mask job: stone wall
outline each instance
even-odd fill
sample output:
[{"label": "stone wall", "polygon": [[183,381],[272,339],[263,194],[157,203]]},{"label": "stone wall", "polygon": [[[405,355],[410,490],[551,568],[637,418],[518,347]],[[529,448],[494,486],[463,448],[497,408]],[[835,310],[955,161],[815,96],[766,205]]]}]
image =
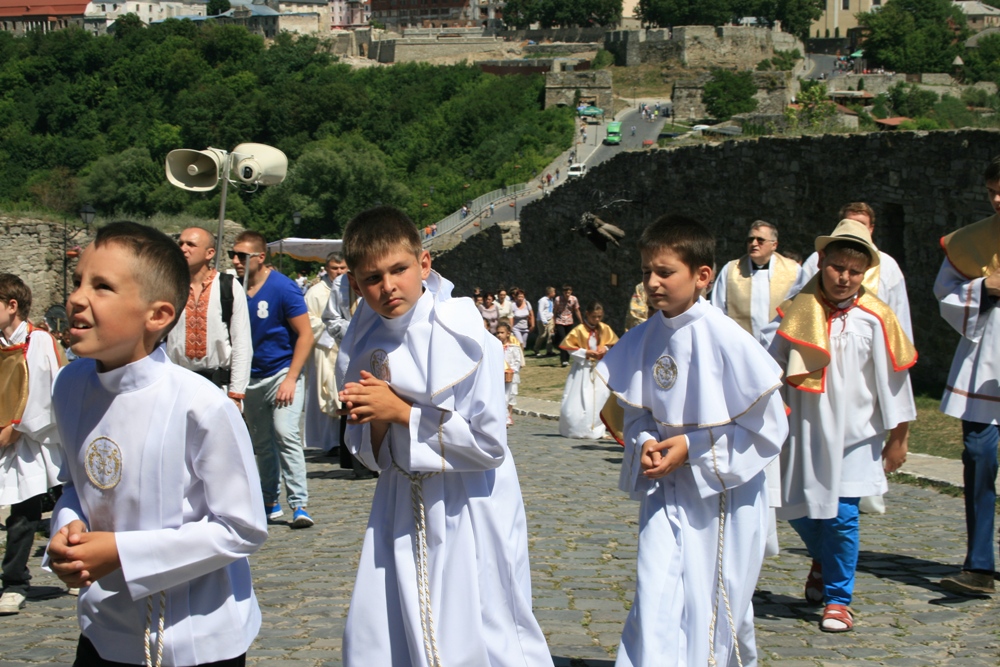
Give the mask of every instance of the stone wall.
[{"label": "stone wall", "polygon": [[[794,80],[788,72],[768,71],[770,72],[753,72],[752,76],[758,92],[754,95],[758,102],[756,113],[772,115],[781,114],[797,92],[797,87],[792,85]],[[673,109],[676,118],[687,120],[701,120],[709,116],[702,99],[703,88],[712,75],[706,73],[700,76],[675,82],[672,95]]]},{"label": "stone wall", "polygon": [[572,27],[568,28],[505,30],[497,31],[495,34],[506,41],[534,41],[540,43],[544,41],[561,42],[599,43],[604,40],[605,28],[597,27],[591,28]]},{"label": "stone wall", "polygon": [[[0,244],[0,271],[12,273],[21,277],[32,291],[33,304],[31,309],[30,320],[41,320],[46,310],[53,305],[65,304],[66,294],[63,289],[64,266],[68,290],[72,292],[72,276],[78,257],[78,252],[92,241],[95,227],[88,233],[77,220],[70,220],[66,226],[60,221],[23,218],[8,214],[0,214],[0,233],[2,237]],[[245,228],[227,219],[223,249],[231,248],[235,237]],[[224,257],[223,268],[231,268],[231,262]],[[218,227],[213,223],[206,222],[205,226],[214,230]],[[65,246],[69,251],[69,257],[64,251],[64,229],[65,233]],[[179,235],[179,231],[171,234],[175,238]]]},{"label": "stone wall", "polygon": [[612,73],[607,70],[590,70],[586,71],[552,72],[546,73],[545,108],[549,108],[553,106],[568,106],[573,105],[576,92],[579,91],[582,98],[587,99],[595,99],[594,104],[610,113],[613,109],[612,84]]},{"label": "stone wall", "polygon": [[644,63],[662,63],[676,60],[687,67],[716,67],[736,69],[753,69],[762,60],[773,57],[775,50],[789,51],[797,48],[803,54],[805,48],[798,39],[777,29],[741,26],[682,26],[674,28],[672,32],[664,30],[628,31],[611,31],[606,34],[604,48],[614,55],[618,66],[632,66]]},{"label": "stone wall", "polygon": [[[668,211],[691,215],[710,225],[718,239],[717,260],[719,264],[742,255],[748,224],[759,217],[779,225],[782,247],[809,255],[815,236],[830,232],[837,222],[837,211],[846,201],[869,201],[877,213],[876,244],[898,260],[906,276],[920,360],[912,373],[917,388],[936,390],[943,384],[958,337],[940,318],[931,288],[943,258],[938,242],[941,235],[991,214],[980,177],[988,161],[1000,151],[1000,131],[978,130],[923,133],[903,132],[746,140],[659,151],[624,153],[591,169],[586,177],[568,182],[523,209],[520,218],[521,243],[505,250],[499,228],[488,229],[434,259],[434,266],[456,283],[459,293],[470,293],[473,286],[519,285],[535,300],[547,285],[571,281],[582,303],[595,298],[605,303],[609,323],[620,333],[631,291],[641,278],[635,242],[643,227]],[[572,230],[584,212],[592,212],[626,231],[622,245],[602,252]]]},{"label": "stone wall", "polygon": [[490,53],[501,49],[503,45],[499,39],[492,37],[480,37],[474,38],[460,37],[408,38],[372,42],[368,57],[383,63],[406,62],[420,62],[442,57],[456,57],[481,53]]}]

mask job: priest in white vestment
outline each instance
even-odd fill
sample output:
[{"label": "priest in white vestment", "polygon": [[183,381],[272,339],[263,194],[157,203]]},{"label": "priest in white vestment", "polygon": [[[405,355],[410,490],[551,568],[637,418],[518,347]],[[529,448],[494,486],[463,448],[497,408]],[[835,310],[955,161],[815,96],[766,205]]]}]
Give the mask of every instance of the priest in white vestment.
[{"label": "priest in white vestment", "polygon": [[312,356],[307,362],[307,384],[305,402],[305,445],[329,452],[339,446],[339,427],[340,419],[336,412],[340,406],[336,396],[335,373],[336,356],[339,349],[338,341],[328,334],[322,317],[330,298],[332,283],[336,277],[345,273],[347,269],[341,252],[330,253],[326,260],[325,272],[316,283],[307,290],[304,297],[315,342]]}]

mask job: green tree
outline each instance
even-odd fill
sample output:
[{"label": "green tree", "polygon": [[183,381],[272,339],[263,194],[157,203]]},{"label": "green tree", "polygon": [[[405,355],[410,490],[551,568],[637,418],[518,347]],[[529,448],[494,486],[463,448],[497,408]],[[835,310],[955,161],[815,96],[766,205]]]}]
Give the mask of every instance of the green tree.
[{"label": "green tree", "polygon": [[229,0],[209,0],[207,5],[206,12],[207,16],[216,16],[224,13],[230,10],[231,6]]},{"label": "green tree", "polygon": [[730,21],[734,18],[734,12],[731,0],[639,0],[636,10],[643,22],[662,27],[669,27],[681,25],[721,25]]},{"label": "green tree", "polygon": [[930,112],[939,100],[939,96],[932,91],[926,90],[914,85],[898,83],[889,90],[888,95],[891,106],[896,115],[914,118],[925,116]]},{"label": "green tree", "polygon": [[130,148],[117,154],[105,156],[96,160],[83,177],[83,198],[93,204],[102,215],[125,214],[148,216],[155,212],[149,203],[149,194],[163,179],[163,167],[153,161],[147,148]]},{"label": "green tree", "polygon": [[968,33],[964,13],[949,0],[893,0],[884,4],[881,11],[857,14],[858,22],[867,29],[868,35],[864,44],[866,57],[873,65],[881,65],[892,70],[911,73],[930,72],[951,72],[953,59],[964,51],[963,42]]},{"label": "green tree", "polygon": [[736,114],[750,112],[756,109],[758,103],[754,96],[757,90],[750,72],[733,72],[726,70],[717,69],[712,72],[711,78],[704,86],[702,100],[709,114],[717,120],[725,120]]}]

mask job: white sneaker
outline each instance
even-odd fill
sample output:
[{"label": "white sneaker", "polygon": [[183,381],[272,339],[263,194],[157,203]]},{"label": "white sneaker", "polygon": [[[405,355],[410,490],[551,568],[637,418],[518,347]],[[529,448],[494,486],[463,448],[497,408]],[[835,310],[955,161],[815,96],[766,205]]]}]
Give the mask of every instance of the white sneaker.
[{"label": "white sneaker", "polygon": [[78,587],[68,587],[66,593],[71,596],[78,597],[80,593],[80,588]]},{"label": "white sneaker", "polygon": [[4,593],[0,597],[0,615],[17,615],[19,611],[25,607],[26,597],[22,594],[17,592],[9,591]]}]

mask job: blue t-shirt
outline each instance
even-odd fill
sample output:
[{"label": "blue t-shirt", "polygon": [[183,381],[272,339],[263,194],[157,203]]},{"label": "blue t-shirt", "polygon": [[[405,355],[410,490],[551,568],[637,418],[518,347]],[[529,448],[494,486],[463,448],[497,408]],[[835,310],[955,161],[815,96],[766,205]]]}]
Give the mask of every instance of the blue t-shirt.
[{"label": "blue t-shirt", "polygon": [[257,378],[271,377],[290,366],[297,337],[288,320],[308,312],[301,290],[295,282],[273,269],[254,296],[247,296],[252,337],[253,353],[250,377]]}]

